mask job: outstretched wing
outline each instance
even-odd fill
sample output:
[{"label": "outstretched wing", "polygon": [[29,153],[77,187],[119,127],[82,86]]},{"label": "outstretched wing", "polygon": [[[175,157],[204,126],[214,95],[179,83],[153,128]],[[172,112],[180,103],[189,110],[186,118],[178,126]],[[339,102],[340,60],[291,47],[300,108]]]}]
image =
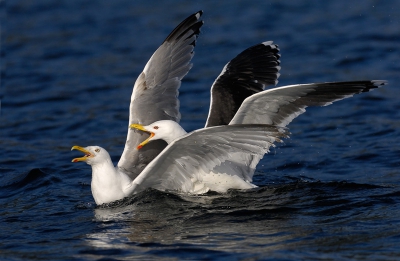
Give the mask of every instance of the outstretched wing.
[{"label": "outstretched wing", "polygon": [[211,89],[211,97],[210,108],[208,118],[206,123],[206,127],[222,125],[227,125],[232,119],[244,100],[248,97],[258,92],[263,91],[267,85],[276,85],[278,81],[280,66],[280,61],[279,48],[271,40],[251,47],[247,49],[238,55],[227,64],[226,64],[221,73],[215,81]]},{"label": "outstretched wing", "polygon": [[289,124],[296,117],[305,112],[305,108],[309,106],[326,106],[331,104],[336,101],[351,97],[355,94],[366,92],[388,83],[382,80],[373,80],[371,81],[335,82],[293,85],[276,88],[264,91],[256,94],[246,99],[230,123],[231,124],[269,124],[283,127]]},{"label": "outstretched wing", "polygon": [[[171,120],[179,122],[180,118],[179,108],[178,91],[181,83],[181,79],[188,73],[192,66],[190,62],[194,54],[193,50],[203,22],[199,20],[202,14],[201,10],[186,19],[174,29],[152,56],[139,76],[135,83],[131,98],[130,109],[129,124],[137,123],[147,125],[159,120]],[[123,153],[118,164],[118,168],[123,172],[127,174],[133,179],[142,171],[144,167],[162,151],[167,144],[163,141],[159,141],[153,142],[141,150],[137,151],[136,146],[148,137],[148,133],[138,132],[128,129],[127,139]]]},{"label": "outstretched wing", "polygon": [[[227,125],[201,129],[188,134],[181,138],[174,141],[157,157],[153,160],[133,182],[131,190],[137,192],[150,187],[162,190],[177,190],[183,192],[192,192],[195,190],[194,186],[199,183],[205,182],[206,176],[212,172],[217,176],[221,174],[232,177],[237,177],[242,181],[248,177],[249,166],[246,165],[249,158],[254,156],[259,159],[267,152],[274,142],[280,142],[286,135],[286,129],[268,125]],[[235,188],[233,185],[227,187]]]}]

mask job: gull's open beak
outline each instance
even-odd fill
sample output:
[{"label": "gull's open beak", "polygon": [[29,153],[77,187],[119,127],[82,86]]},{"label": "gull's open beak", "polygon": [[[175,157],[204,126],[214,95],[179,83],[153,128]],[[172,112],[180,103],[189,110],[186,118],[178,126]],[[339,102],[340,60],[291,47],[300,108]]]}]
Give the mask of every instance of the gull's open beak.
[{"label": "gull's open beak", "polygon": [[86,155],[84,156],[79,158],[75,158],[71,161],[74,162],[85,161],[89,158],[91,158],[95,156],[93,155],[89,152],[89,151],[82,147],[78,146],[74,146],[70,149],[73,150],[78,150],[84,153]]},{"label": "gull's open beak", "polygon": [[155,134],[153,132],[149,131],[146,129],[145,129],[143,125],[139,124],[132,124],[128,126],[133,129],[137,129],[145,132],[150,133],[150,137],[149,138],[145,140],[137,146],[137,148],[138,150],[142,148],[145,144],[147,144],[150,140]]}]

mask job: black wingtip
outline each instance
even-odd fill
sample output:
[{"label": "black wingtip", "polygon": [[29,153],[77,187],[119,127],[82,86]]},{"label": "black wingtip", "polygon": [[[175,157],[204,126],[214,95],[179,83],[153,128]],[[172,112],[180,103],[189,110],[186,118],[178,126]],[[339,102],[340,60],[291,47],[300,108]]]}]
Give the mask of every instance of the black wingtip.
[{"label": "black wingtip", "polygon": [[384,80],[370,80],[365,84],[365,88],[360,91],[363,92],[368,92],[381,87],[388,84],[388,81]]},{"label": "black wingtip", "polygon": [[233,59],[228,64],[227,70],[230,71],[233,77],[239,77],[242,81],[246,81],[246,84],[250,84],[249,88],[252,88],[256,92],[262,91],[266,85],[276,85],[280,76],[279,72],[281,68],[280,65],[280,60],[279,47],[271,41],[266,41],[248,48],[239,54]]},{"label": "black wingtip", "polygon": [[196,15],[198,19],[203,15],[203,10],[200,10],[193,15]]},{"label": "black wingtip", "polygon": [[201,10],[191,15],[181,22],[167,37],[164,41],[165,42],[171,42],[179,40],[188,30],[193,30],[193,31],[196,36],[200,33],[200,30],[201,26],[205,23],[201,20],[199,20],[203,13],[203,11]]}]

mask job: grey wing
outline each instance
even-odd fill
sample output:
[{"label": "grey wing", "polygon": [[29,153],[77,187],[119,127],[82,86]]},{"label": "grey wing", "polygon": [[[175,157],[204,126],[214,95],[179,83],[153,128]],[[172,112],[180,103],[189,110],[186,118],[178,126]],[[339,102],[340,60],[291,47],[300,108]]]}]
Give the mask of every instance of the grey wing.
[{"label": "grey wing", "polygon": [[[212,171],[237,176],[245,180],[251,179],[254,169],[251,174],[246,172],[250,170],[248,166],[255,156],[259,161],[275,142],[280,142],[282,138],[287,137],[286,129],[268,125],[225,125],[198,130],[188,134],[172,143],[154,160],[145,169],[133,182],[134,190],[138,192],[147,188],[151,187],[162,190],[178,190],[184,192],[190,192],[194,182],[199,181],[201,182],[204,175]],[[230,168],[225,168],[227,162],[229,162]]]},{"label": "grey wing", "polygon": [[[181,83],[181,79],[188,73],[192,66],[190,62],[194,54],[193,50],[203,22],[199,20],[202,14],[201,10],[186,19],[174,29],[152,56],[139,76],[134,85],[130,106],[129,124],[137,123],[147,125],[159,120],[171,120],[179,122],[180,118],[179,108],[178,91]],[[137,132],[128,128],[128,132],[127,139],[123,153],[118,163],[118,168],[123,172],[127,174],[133,179],[142,171],[144,167],[162,151],[167,144],[163,141],[157,141],[153,142],[139,151],[135,147],[149,136],[142,132]]]},{"label": "grey wing", "polygon": [[211,97],[210,108],[208,118],[205,126],[208,127],[222,125],[227,125],[232,119],[244,100],[248,97],[263,90],[268,85],[276,85],[278,81],[280,66],[280,61],[279,48],[271,40],[251,47],[245,50],[225,65],[222,71],[213,84],[211,91]]},{"label": "grey wing", "polygon": [[245,100],[233,119],[229,124],[269,124],[283,127],[289,124],[296,117],[305,112],[305,108],[309,106],[326,106],[331,104],[336,101],[344,99],[363,92],[367,92],[388,83],[382,80],[373,80],[371,81],[335,82],[306,84],[286,86],[272,89],[261,92],[250,97]]}]

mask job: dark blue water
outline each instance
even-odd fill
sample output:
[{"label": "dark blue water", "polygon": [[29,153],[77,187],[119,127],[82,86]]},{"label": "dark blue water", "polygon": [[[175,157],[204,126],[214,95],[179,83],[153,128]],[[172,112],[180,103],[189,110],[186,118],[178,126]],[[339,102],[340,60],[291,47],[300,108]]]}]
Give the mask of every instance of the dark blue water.
[{"label": "dark blue water", "polygon": [[[0,260],[59,260],[64,259],[99,260],[341,260],[400,260],[400,1],[393,0],[383,1],[227,1],[221,4],[214,1],[78,1],[60,0],[22,1],[0,1],[1,12],[0,231]],[[375,79],[387,79],[391,84],[378,90],[336,103],[329,107],[311,109],[290,124],[291,138],[275,149],[260,162],[255,181],[261,188],[246,192],[232,191],[228,193],[185,198],[177,195],[149,190],[105,208],[96,207],[90,191],[91,168],[85,164],[69,163],[75,155],[69,151],[73,145],[100,145],[108,150],[116,163],[122,151],[127,131],[129,101],[134,81],[153,52],[173,28],[184,18],[200,9],[204,10],[205,23],[196,50],[193,69],[184,79],[180,92],[182,123],[187,132],[204,126],[209,106],[209,89],[225,63],[247,47],[271,39],[280,46],[282,67],[279,86],[298,83]]]}]

